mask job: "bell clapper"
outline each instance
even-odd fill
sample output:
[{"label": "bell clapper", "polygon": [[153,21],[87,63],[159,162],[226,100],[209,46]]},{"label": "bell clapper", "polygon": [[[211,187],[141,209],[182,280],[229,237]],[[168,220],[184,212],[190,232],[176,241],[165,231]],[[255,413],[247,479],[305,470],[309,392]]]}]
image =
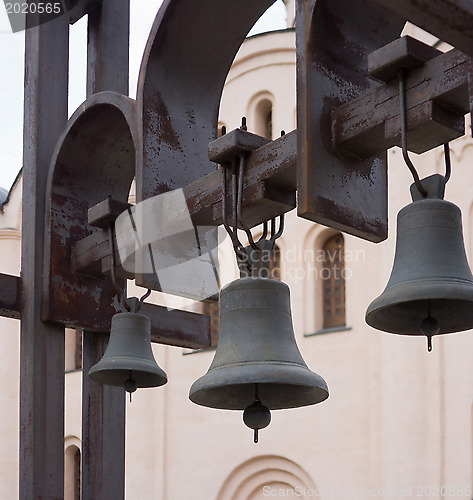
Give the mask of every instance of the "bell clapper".
[{"label": "bell clapper", "polygon": [[260,402],[258,395],[258,384],[255,384],[255,401],[244,410],[243,417],[244,422],[249,428],[254,429],[254,443],[258,443],[258,431],[268,426],[271,421],[271,414],[269,409],[264,405]]},{"label": "bell clapper", "polygon": [[137,383],[132,377],[132,373],[130,370],[129,377],[124,383],[124,389],[128,392],[130,393],[130,403],[132,400],[132,393],[136,391],[137,387]]},{"label": "bell clapper", "polygon": [[440,330],[440,326],[437,320],[431,316],[431,303],[429,299],[428,304],[428,316],[423,320],[421,325],[420,330],[423,335],[427,336],[428,346],[428,352],[432,352],[432,336],[438,334]]}]

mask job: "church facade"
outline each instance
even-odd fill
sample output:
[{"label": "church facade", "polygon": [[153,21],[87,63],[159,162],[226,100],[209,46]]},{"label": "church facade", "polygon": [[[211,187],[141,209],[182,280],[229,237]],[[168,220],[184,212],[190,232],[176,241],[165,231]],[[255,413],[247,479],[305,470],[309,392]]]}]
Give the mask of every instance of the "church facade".
[{"label": "church facade", "polygon": [[[194,405],[187,396],[192,383],[207,371],[216,349],[197,351],[153,344],[155,358],[170,380],[164,387],[138,390],[126,404],[126,500],[158,499],[169,500],[258,500],[269,497],[291,497],[333,499],[374,497],[398,499],[408,497],[471,499],[473,483],[473,331],[434,337],[432,353],[427,351],[425,338],[392,335],[374,330],[365,323],[365,311],[370,302],[382,292],[388,280],[394,258],[397,212],[410,202],[409,187],[412,181],[398,148],[389,150],[389,239],[377,245],[297,217],[294,211],[287,215],[285,231],[278,241],[277,277],[290,286],[292,318],[296,340],[307,366],[326,380],[331,396],[319,405],[272,412],[272,423],[260,432],[259,443],[254,445],[252,432],[242,422],[242,412],[210,409]],[[295,35],[292,16],[288,15],[288,29],[252,36],[245,41],[229,73],[222,100],[219,125],[231,130],[240,126],[242,115],[247,117],[248,130],[271,139],[297,128]],[[0,407],[0,498],[18,498],[19,322],[1,317],[3,346],[0,352],[0,374],[5,382],[3,403]],[[81,436],[81,387],[80,332],[66,332],[66,422],[64,443],[66,499],[75,500],[79,491]],[[468,189],[473,159],[473,140],[468,135],[452,142],[452,177],[446,188],[446,198],[462,209],[466,254],[473,255],[473,191]],[[3,257],[0,272],[20,274],[21,178],[11,192],[10,202],[0,214],[0,245]],[[421,177],[445,171],[443,148],[412,158]],[[222,245],[219,257],[222,284],[238,278],[231,245]],[[202,312],[204,305],[178,299],[180,306]],[[155,292],[149,300],[162,301]]]}]

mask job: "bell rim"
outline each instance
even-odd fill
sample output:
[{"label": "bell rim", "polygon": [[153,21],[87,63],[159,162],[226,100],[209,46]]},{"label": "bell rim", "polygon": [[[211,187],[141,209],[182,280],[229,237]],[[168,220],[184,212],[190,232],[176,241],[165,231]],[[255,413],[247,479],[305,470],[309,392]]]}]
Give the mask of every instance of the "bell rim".
[{"label": "bell rim", "polygon": [[[368,325],[384,332],[403,335],[420,336],[424,335],[420,330],[420,324],[412,326],[409,321],[405,327],[396,326],[390,327],[386,326],[386,310],[391,309],[391,318],[399,320],[397,325],[408,312],[402,313],[402,306],[414,302],[428,303],[430,301],[454,301],[461,304],[467,309],[471,306],[472,313],[470,318],[452,324],[452,328],[447,328],[442,325],[440,331],[434,335],[453,333],[473,329],[473,281],[457,278],[448,278],[441,279],[437,278],[407,281],[387,287],[382,294],[372,301],[366,311],[365,320]],[[447,297],[442,282],[443,280],[445,286],[449,286],[449,293]],[[452,291],[452,284],[456,285]],[[426,318],[428,313],[424,313]]]},{"label": "bell rim", "polygon": [[[305,366],[297,364],[284,362],[265,362],[263,367],[257,361],[243,364],[236,364],[214,368],[193,383],[189,392],[189,399],[196,404],[210,408],[234,410],[243,410],[254,401],[253,395],[255,383],[259,385],[259,389],[261,402],[271,410],[295,408],[317,404],[329,398],[329,390],[326,382],[322,377]],[[275,403],[275,399],[265,398],[265,391],[270,386],[276,386],[290,388],[292,393],[296,395],[298,390],[301,394],[297,397],[289,398],[280,403]],[[218,403],[210,396],[232,391],[245,392],[245,395],[240,395],[232,401],[225,404],[220,399]],[[295,381],[294,376],[299,376],[301,380]]]},{"label": "bell rim", "polygon": [[[95,365],[90,368],[88,375],[93,381],[107,385],[123,386],[124,381],[128,379],[130,371],[134,373],[138,388],[151,387],[158,387],[167,383],[167,375],[156,363],[144,358],[140,358],[134,362],[125,356],[114,356],[114,359],[102,359]],[[120,369],[114,365],[118,363],[121,363]],[[143,368],[149,369],[147,372]],[[116,383],[113,378],[117,378]]]},{"label": "bell rim", "polygon": [[[459,299],[466,299],[470,298],[473,302],[473,280],[451,277],[440,277],[436,277],[408,280],[392,285],[388,285],[382,293],[369,304],[367,312],[378,302],[385,301],[388,296],[392,301],[391,295],[398,295],[404,292],[409,292],[400,300],[395,302],[403,302],[412,300],[427,299],[445,299],[445,291],[440,287],[444,285],[449,287],[455,284],[455,288],[448,298]],[[426,297],[426,292],[432,292],[430,296]]]},{"label": "bell rim", "polygon": [[[105,371],[100,370],[91,374],[89,372],[89,377],[95,382],[101,384],[124,388],[124,383],[129,377],[129,370],[114,369]],[[168,382],[167,375],[161,376],[161,374],[151,374],[147,373],[145,378],[141,376],[133,377],[137,384],[137,388],[146,388],[159,387],[164,385]],[[123,373],[123,377],[119,376]]]}]

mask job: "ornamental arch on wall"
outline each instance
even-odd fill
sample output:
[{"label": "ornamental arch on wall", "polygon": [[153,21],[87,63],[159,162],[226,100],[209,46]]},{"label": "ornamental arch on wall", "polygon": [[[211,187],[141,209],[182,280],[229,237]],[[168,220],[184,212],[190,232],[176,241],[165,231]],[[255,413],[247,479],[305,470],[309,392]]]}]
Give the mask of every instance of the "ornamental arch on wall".
[{"label": "ornamental arch on wall", "polygon": [[316,486],[310,475],[297,463],[284,457],[273,455],[262,455],[250,459],[237,466],[226,478],[217,496],[217,500],[258,500],[271,496],[271,492],[283,490],[288,491],[301,492],[310,490],[311,498],[319,498]]}]

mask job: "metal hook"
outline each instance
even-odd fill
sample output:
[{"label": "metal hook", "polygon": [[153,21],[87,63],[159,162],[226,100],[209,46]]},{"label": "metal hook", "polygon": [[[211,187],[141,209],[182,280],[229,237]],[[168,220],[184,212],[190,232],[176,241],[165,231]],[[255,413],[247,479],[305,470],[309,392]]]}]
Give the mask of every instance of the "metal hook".
[{"label": "metal hook", "polygon": [[261,236],[258,241],[259,242],[266,239],[268,232],[268,223],[266,220],[263,224],[263,231]]},{"label": "metal hook", "polygon": [[252,234],[248,226],[244,220],[242,213],[242,207],[243,185],[244,174],[245,162],[245,158],[243,154],[240,154],[239,161],[238,186],[237,216],[240,223],[248,238],[249,243],[252,249],[258,251],[258,247],[254,241]]},{"label": "metal hook", "polygon": [[398,71],[400,102],[401,135],[401,146],[404,160],[412,175],[417,188],[424,198],[428,193],[422,185],[418,174],[412,162],[409,157],[407,147],[407,120],[406,105],[405,82],[407,72],[404,68]]},{"label": "metal hook", "polygon": [[450,152],[449,143],[445,143],[444,146],[445,161],[446,167],[445,179],[445,183],[447,183],[450,178],[451,174],[451,163]]},{"label": "metal hook", "polygon": [[228,223],[227,216],[226,204],[227,194],[227,166],[222,164],[221,167],[223,175],[222,199],[222,208],[223,224],[227,232],[231,238],[235,248],[235,242],[233,237],[233,233]]},{"label": "metal hook", "polygon": [[223,224],[232,241],[237,260],[245,264],[249,271],[249,265],[246,253],[243,250],[243,245],[238,239],[236,223],[237,217],[237,205],[235,196],[237,196],[236,183],[236,178],[232,173],[233,209],[233,223],[234,229],[232,230],[228,222],[227,213],[227,207],[226,203],[227,199],[227,193],[228,171],[229,165],[222,164],[223,176],[222,175],[223,183],[222,208]]},{"label": "metal hook", "polygon": [[150,288],[148,288],[146,293],[139,299],[139,306],[141,309],[141,306],[144,302],[145,299],[149,297],[152,291]]},{"label": "metal hook", "polygon": [[223,224],[233,243],[234,249],[237,254],[240,250],[240,242],[235,237],[234,231],[230,227],[228,222],[226,202],[227,198],[227,183],[228,177],[227,173],[228,165],[222,165],[223,177],[223,187],[222,206]]},{"label": "metal hook", "polygon": [[[227,209],[227,189],[229,164],[221,164],[223,172],[222,209],[223,225],[231,238],[236,255],[240,265],[245,265],[250,272],[251,269],[245,249],[238,237],[237,231],[239,226],[243,229],[248,239],[249,245],[254,251],[259,252],[260,249],[254,239],[250,229],[243,216],[242,209],[243,189],[245,169],[245,154],[241,153],[238,157],[233,158],[231,163],[232,213],[233,220],[231,228],[228,222]],[[281,236],[284,229],[284,214],[280,216],[279,228],[276,232],[276,222],[274,217],[271,221],[271,234],[269,241],[274,244],[275,240]],[[263,233],[259,239],[258,243],[266,239],[268,234],[268,221],[263,222]],[[241,128],[246,130],[246,118],[243,116]]]},{"label": "metal hook", "polygon": [[237,234],[238,212],[238,184],[237,173],[236,160],[232,158],[231,188],[232,186],[232,224],[235,241],[237,241],[240,247],[242,246]]},{"label": "metal hook", "polygon": [[[284,230],[285,216],[285,214],[283,214],[279,216],[279,228],[278,230],[275,234],[272,227],[272,232],[271,241],[275,242],[282,234]],[[272,225],[274,220],[274,227],[275,225],[275,219],[272,219]]]},{"label": "metal hook", "polygon": [[121,304],[129,311],[131,310],[129,304],[127,303],[126,296],[124,291],[118,284],[116,280],[116,276],[115,271],[116,267],[115,248],[114,240],[115,238],[115,227],[113,222],[109,226],[109,240],[111,256],[111,277],[112,283],[115,288],[120,296]]}]

